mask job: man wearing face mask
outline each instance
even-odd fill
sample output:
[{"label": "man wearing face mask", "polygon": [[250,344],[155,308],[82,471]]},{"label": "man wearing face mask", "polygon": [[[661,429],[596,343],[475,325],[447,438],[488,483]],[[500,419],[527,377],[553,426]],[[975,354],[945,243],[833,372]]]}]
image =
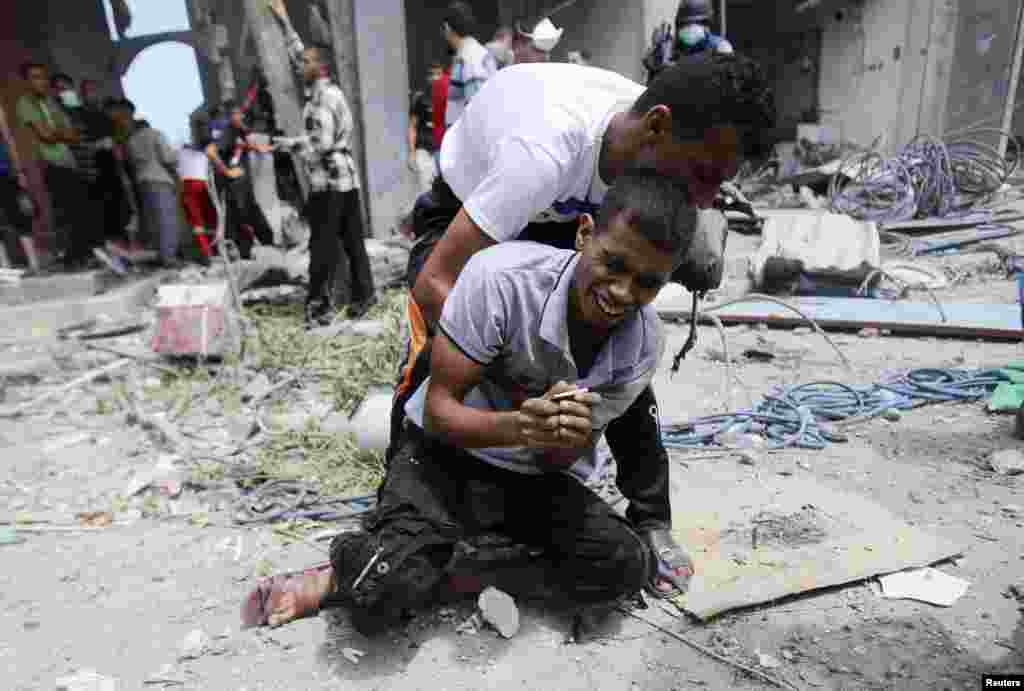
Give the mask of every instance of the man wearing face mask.
[{"label": "man wearing face mask", "polygon": [[648,83],[666,67],[681,60],[700,60],[714,54],[730,54],[734,52],[731,43],[723,37],[713,33],[710,28],[714,20],[714,11],[712,0],[682,0],[678,8],[673,32],[667,23],[655,30],[651,49],[644,60],[644,66],[648,69]]},{"label": "man wearing face mask", "polygon": [[[69,269],[80,267],[87,262],[93,244],[90,240],[93,220],[83,213],[88,203],[87,188],[77,169],[77,163],[69,146],[81,143],[81,134],[75,127],[62,108],[52,97],[48,69],[45,65],[30,62],[22,65],[21,74],[27,85],[27,93],[19,99],[16,110],[19,122],[31,131],[36,141],[36,154],[45,166],[45,180],[54,212],[53,227],[59,231],[68,233],[62,239],[65,251],[64,264]],[[63,101],[74,104],[76,99],[69,94],[61,97]]]}]

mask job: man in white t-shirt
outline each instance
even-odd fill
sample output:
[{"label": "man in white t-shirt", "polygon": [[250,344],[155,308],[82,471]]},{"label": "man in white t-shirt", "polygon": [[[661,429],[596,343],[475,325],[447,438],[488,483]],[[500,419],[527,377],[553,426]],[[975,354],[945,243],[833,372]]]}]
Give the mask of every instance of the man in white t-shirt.
[{"label": "man in white t-shirt", "polygon": [[450,3],[445,13],[441,29],[442,33],[449,45],[455,52],[450,76],[446,114],[446,126],[451,127],[458,119],[486,81],[498,71],[498,66],[494,56],[471,34],[476,23],[474,14],[467,3],[459,1]]},{"label": "man in white t-shirt", "polygon": [[[413,287],[409,310],[411,339],[409,357],[399,380],[392,417],[392,439],[400,438],[406,400],[429,373],[429,341],[449,293],[464,265],[476,252],[500,242],[522,238],[572,250],[580,216],[596,213],[614,179],[634,168],[686,181],[693,206],[709,207],[723,182],[736,174],[747,136],[772,125],[772,97],[756,64],[741,56],[716,56],[708,60],[669,67],[647,89],[611,71],[565,64],[517,65],[501,71],[487,83],[445,137],[440,158],[441,173],[432,191],[433,205],[417,218],[419,241],[410,258],[409,283]],[[608,427],[606,438],[619,466],[618,486],[630,502],[630,520],[655,538],[651,547],[661,560],[661,575],[652,590],[665,595],[685,587],[687,556],[670,538],[669,460],[662,444],[654,392],[648,387],[625,414]]]}]

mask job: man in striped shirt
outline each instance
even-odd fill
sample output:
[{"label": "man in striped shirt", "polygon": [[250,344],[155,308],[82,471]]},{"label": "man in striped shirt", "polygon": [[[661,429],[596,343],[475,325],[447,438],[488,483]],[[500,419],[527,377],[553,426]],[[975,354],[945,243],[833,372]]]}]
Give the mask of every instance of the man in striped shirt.
[{"label": "man in striped shirt", "polygon": [[321,49],[314,46],[306,47],[292,26],[283,0],[270,0],[270,8],[281,24],[292,63],[306,87],[306,102],[302,111],[306,135],[289,140],[303,162],[310,181],[310,192],[304,213],[311,227],[309,295],[307,299],[306,316],[308,325],[329,323],[336,308],[334,290],[342,249],[348,256],[351,278],[349,316],[361,317],[375,301],[374,285],[364,238],[358,171],[351,147],[354,120],[342,90],[327,77]]}]

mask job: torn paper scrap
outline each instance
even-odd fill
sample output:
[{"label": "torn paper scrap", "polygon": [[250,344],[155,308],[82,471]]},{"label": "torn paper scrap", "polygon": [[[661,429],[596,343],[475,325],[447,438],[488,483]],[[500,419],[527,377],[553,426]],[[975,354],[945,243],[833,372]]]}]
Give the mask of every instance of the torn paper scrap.
[{"label": "torn paper scrap", "polygon": [[911,599],[946,607],[952,606],[957,600],[965,594],[970,584],[968,581],[942,572],[932,568],[923,568],[895,573],[881,578],[882,596],[888,599]]}]

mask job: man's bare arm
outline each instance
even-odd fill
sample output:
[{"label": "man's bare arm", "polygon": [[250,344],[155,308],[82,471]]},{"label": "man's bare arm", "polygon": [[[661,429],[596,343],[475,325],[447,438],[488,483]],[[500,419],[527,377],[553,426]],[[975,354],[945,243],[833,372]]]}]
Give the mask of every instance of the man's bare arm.
[{"label": "man's bare arm", "polygon": [[468,260],[476,253],[497,243],[482,231],[463,209],[460,210],[432,252],[419,276],[413,289],[413,297],[429,324],[436,324],[440,317],[447,297]]},{"label": "man's bare arm", "polygon": [[443,332],[434,339],[431,364],[431,377],[426,396],[424,416],[425,431],[457,447],[466,449],[512,447],[524,446],[540,450],[567,450],[570,466],[590,444],[592,406],[601,400],[598,394],[577,394],[574,398],[552,401],[554,395],[571,390],[573,386],[559,381],[544,397],[525,400],[518,411],[497,412],[477,409],[464,405],[465,395],[481,381],[485,368],[461,352]]},{"label": "man's bare arm", "polygon": [[463,404],[466,394],[482,380],[484,367],[463,354],[442,332],[434,340],[431,363],[431,377],[427,392],[424,415],[425,431],[443,439],[448,443],[461,448],[515,447],[523,445],[519,424],[519,413],[486,411],[472,408]]}]

